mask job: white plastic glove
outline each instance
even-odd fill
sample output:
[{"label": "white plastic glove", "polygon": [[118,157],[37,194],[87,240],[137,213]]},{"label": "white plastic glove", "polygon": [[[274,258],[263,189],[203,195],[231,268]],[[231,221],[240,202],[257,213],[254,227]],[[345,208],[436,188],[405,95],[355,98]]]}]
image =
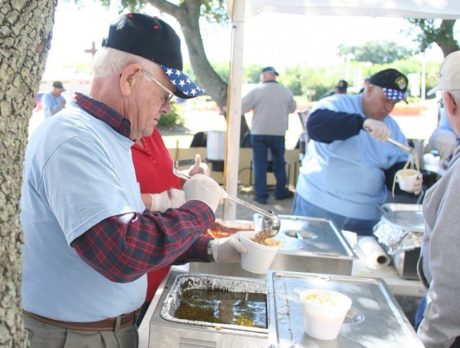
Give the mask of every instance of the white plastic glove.
[{"label": "white plastic glove", "polygon": [[177,208],[185,203],[185,193],[181,190],[176,189],[172,188],[166,191],[156,194],[150,194],[151,200],[152,200],[150,208],[151,211],[159,211],[163,212],[170,208]]},{"label": "white plastic glove", "polygon": [[391,134],[389,129],[388,128],[384,123],[384,122],[368,118],[364,121],[363,125],[363,129],[364,129],[369,132],[369,133],[372,137],[381,141],[385,141],[389,138]]},{"label": "white plastic glove", "polygon": [[248,252],[247,248],[240,242],[236,233],[231,236],[224,238],[211,240],[211,248],[214,260],[217,263],[224,263],[239,262],[241,258],[240,255]]},{"label": "white plastic glove", "polygon": [[195,164],[189,168],[188,176],[192,176],[196,174],[203,174],[209,176],[210,176],[210,170],[207,164],[206,163],[202,163],[201,156],[198,154],[196,154],[195,157]]},{"label": "white plastic glove", "polygon": [[434,149],[438,152],[440,157],[442,161],[446,160],[454,151],[457,144],[457,138],[455,134],[451,131],[444,129],[437,128],[432,134],[429,140],[429,144],[430,148]]},{"label": "white plastic glove", "polygon": [[185,200],[188,201],[193,200],[197,200],[201,201],[209,206],[213,211],[215,213],[218,207],[219,203],[223,196],[224,191],[215,180],[203,174],[196,174],[184,183],[183,189],[185,194]]}]

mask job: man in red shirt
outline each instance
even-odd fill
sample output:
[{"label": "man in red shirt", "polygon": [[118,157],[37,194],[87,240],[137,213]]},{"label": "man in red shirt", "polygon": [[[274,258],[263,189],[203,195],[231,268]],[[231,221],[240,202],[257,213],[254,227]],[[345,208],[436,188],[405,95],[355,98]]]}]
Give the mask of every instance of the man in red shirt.
[{"label": "man in red shirt", "polygon": [[[163,212],[170,208],[177,208],[181,206],[185,203],[185,195],[182,190],[183,180],[176,176],[172,171],[173,161],[163,141],[160,131],[156,128],[151,136],[142,138],[134,143],[132,147],[132,154],[136,177],[140,187],[143,201],[147,210]],[[158,287],[169,272],[170,267],[169,265],[147,273],[148,286],[145,304],[143,305],[141,314],[138,320],[140,322],[152,299]],[[201,164],[201,159],[198,157],[195,164],[190,170],[188,174],[192,175],[200,173],[206,174],[205,164]]]}]

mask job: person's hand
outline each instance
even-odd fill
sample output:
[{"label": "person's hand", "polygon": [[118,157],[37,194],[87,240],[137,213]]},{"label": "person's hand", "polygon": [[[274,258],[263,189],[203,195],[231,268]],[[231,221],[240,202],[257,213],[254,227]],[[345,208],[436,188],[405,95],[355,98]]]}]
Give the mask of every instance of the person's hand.
[{"label": "person's hand", "polygon": [[185,193],[181,190],[176,189],[173,188],[157,194],[150,194],[151,200],[152,200],[150,208],[151,211],[159,211],[163,212],[170,208],[177,208],[181,206],[185,203]]},{"label": "person's hand", "polygon": [[416,180],[414,182],[413,186],[412,191],[415,195],[419,195],[420,194],[422,190],[423,180],[423,175],[420,173],[419,173]]},{"label": "person's hand", "polygon": [[186,201],[194,200],[198,200],[208,205],[213,211],[215,213],[218,207],[219,203],[223,196],[223,190],[216,181],[209,177],[205,175],[201,174],[196,174],[186,181],[183,187],[184,192]]},{"label": "person's hand", "polygon": [[247,248],[239,241],[237,234],[233,234],[232,236],[224,238],[218,239],[214,239],[210,241],[211,245],[211,248],[214,260],[217,263],[224,263],[239,262],[241,258],[240,254],[248,252]]},{"label": "person's hand", "polygon": [[441,161],[445,161],[454,151],[457,144],[457,139],[456,135],[452,132],[448,130],[442,129],[438,129],[433,135],[430,139],[430,146],[435,149],[438,153],[441,159]]},{"label": "person's hand", "polygon": [[367,118],[364,122],[363,125],[363,129],[367,131],[372,137],[381,141],[385,141],[389,138],[391,134],[390,131],[386,125],[381,121],[376,120]]},{"label": "person's hand", "polygon": [[195,157],[195,161],[194,165],[190,167],[188,174],[190,176],[192,176],[196,174],[203,174],[209,176],[210,176],[210,172],[209,168],[207,164],[202,162],[201,157],[199,154],[196,154]]}]

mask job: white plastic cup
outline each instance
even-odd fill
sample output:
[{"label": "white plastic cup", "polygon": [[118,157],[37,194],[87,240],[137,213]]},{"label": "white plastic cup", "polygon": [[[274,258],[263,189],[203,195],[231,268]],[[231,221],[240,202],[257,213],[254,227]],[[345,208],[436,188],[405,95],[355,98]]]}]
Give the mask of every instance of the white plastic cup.
[{"label": "white plastic cup", "polygon": [[304,332],[308,335],[314,338],[324,340],[332,340],[337,338],[348,310],[351,308],[352,300],[347,296],[336,291],[320,289],[308,289],[300,293],[300,298],[303,308]]},{"label": "white plastic cup", "polygon": [[238,237],[240,241],[248,250],[248,252],[241,254],[241,267],[247,271],[258,274],[265,274],[269,269],[274,259],[279,248],[279,246],[268,246],[260,244],[250,239],[255,236],[256,232],[251,231],[247,232],[238,232]]},{"label": "white plastic cup", "polygon": [[414,183],[417,179],[417,178],[420,173],[419,171],[412,169],[401,169],[403,170],[399,170],[396,174],[396,178],[398,183],[401,190],[408,192],[412,192]]}]

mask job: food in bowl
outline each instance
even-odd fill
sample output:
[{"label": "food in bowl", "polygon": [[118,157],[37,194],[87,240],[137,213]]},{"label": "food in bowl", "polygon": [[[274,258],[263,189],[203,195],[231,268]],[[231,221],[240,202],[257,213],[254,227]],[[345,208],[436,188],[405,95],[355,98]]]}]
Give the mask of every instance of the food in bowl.
[{"label": "food in bowl", "polygon": [[277,247],[281,244],[280,243],[279,241],[272,238],[259,238],[253,237],[255,238],[251,238],[251,240],[257,243],[266,246],[273,247]]},{"label": "food in bowl", "polygon": [[270,237],[272,235],[271,231],[260,231],[253,235],[255,236],[249,239],[253,241],[254,242],[265,246],[278,247],[280,244],[280,242]]},{"label": "food in bowl", "polygon": [[320,305],[333,307],[334,306],[338,306],[341,300],[335,293],[331,292],[317,291],[318,292],[313,291],[307,293],[303,295],[303,299],[308,302],[313,303],[319,304]]}]

